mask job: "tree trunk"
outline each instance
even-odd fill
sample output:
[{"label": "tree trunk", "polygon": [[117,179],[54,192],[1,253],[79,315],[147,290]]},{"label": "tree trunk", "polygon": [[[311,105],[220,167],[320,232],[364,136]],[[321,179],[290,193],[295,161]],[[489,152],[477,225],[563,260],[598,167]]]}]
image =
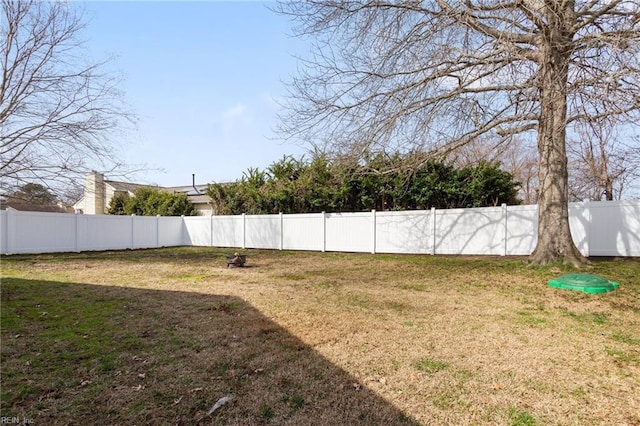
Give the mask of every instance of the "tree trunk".
[{"label": "tree trunk", "polygon": [[613,182],[612,180],[608,175],[605,182],[605,199],[608,201],[613,201],[614,199],[613,186]]},{"label": "tree trunk", "polygon": [[[572,35],[562,29],[569,25],[555,23],[548,25],[546,32],[542,34],[540,50],[541,58],[539,74],[541,111],[538,132],[539,169],[538,232],[537,245],[531,256],[531,261],[536,264],[543,264],[556,261],[572,263],[578,267],[586,261],[574,245],[569,226],[568,203],[569,196],[566,145],[567,93],[568,70],[572,46]],[[550,20],[568,20],[573,13],[572,7],[560,11],[554,10],[548,14]]]}]

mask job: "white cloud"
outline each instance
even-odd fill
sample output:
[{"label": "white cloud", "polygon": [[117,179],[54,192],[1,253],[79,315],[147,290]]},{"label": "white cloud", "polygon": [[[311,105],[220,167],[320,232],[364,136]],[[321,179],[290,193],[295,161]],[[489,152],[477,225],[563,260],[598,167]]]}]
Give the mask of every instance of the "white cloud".
[{"label": "white cloud", "polygon": [[228,108],[221,114],[220,121],[222,128],[224,133],[227,134],[233,131],[237,126],[242,124],[246,124],[250,122],[250,110],[245,104],[241,103],[237,103],[235,106]]}]

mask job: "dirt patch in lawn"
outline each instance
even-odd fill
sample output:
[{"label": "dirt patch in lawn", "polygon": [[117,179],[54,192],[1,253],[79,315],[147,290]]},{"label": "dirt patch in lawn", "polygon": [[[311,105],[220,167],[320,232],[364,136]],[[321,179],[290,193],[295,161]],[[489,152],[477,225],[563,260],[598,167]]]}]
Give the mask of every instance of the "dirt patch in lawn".
[{"label": "dirt patch in lawn", "polygon": [[[564,272],[563,267],[533,269],[517,258],[480,258],[248,251],[247,268],[227,268],[223,249],[180,248],[159,250],[8,257],[2,261],[2,416],[14,416],[44,424],[92,423],[177,424],[549,424],[640,424],[640,282],[640,261],[595,261],[593,271],[621,283],[620,291],[595,296],[547,287],[547,281]],[[215,402],[228,395],[232,400],[208,415]]]}]

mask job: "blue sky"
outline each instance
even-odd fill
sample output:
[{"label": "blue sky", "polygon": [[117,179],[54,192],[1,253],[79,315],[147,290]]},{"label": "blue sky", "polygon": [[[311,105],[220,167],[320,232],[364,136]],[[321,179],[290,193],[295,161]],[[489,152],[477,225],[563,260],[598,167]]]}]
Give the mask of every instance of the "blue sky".
[{"label": "blue sky", "polygon": [[89,2],[83,4],[87,25],[84,36],[89,54],[96,59],[114,56],[107,67],[123,75],[124,99],[139,119],[136,131],[129,132],[124,136],[113,133],[122,147],[123,157],[130,164],[146,163],[148,167],[163,170],[149,170],[135,174],[133,181],[169,186],[190,184],[192,172],[196,174],[197,183],[235,181],[250,167],[264,168],[284,155],[302,156],[304,148],[277,139],[273,130],[277,123],[278,99],[286,94],[284,82],[297,72],[295,54],[304,54],[307,47],[302,40],[291,37],[291,24],[287,19],[267,9],[268,3],[200,1],[194,2]]}]

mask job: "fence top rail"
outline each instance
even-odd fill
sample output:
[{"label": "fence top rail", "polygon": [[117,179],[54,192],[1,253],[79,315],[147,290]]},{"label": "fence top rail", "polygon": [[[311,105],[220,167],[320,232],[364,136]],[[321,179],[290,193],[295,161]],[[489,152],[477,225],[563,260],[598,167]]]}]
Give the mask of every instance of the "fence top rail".
[{"label": "fence top rail", "polygon": [[275,220],[280,218],[280,214],[266,214],[262,215],[245,215],[246,220],[264,219],[268,219]]}]

